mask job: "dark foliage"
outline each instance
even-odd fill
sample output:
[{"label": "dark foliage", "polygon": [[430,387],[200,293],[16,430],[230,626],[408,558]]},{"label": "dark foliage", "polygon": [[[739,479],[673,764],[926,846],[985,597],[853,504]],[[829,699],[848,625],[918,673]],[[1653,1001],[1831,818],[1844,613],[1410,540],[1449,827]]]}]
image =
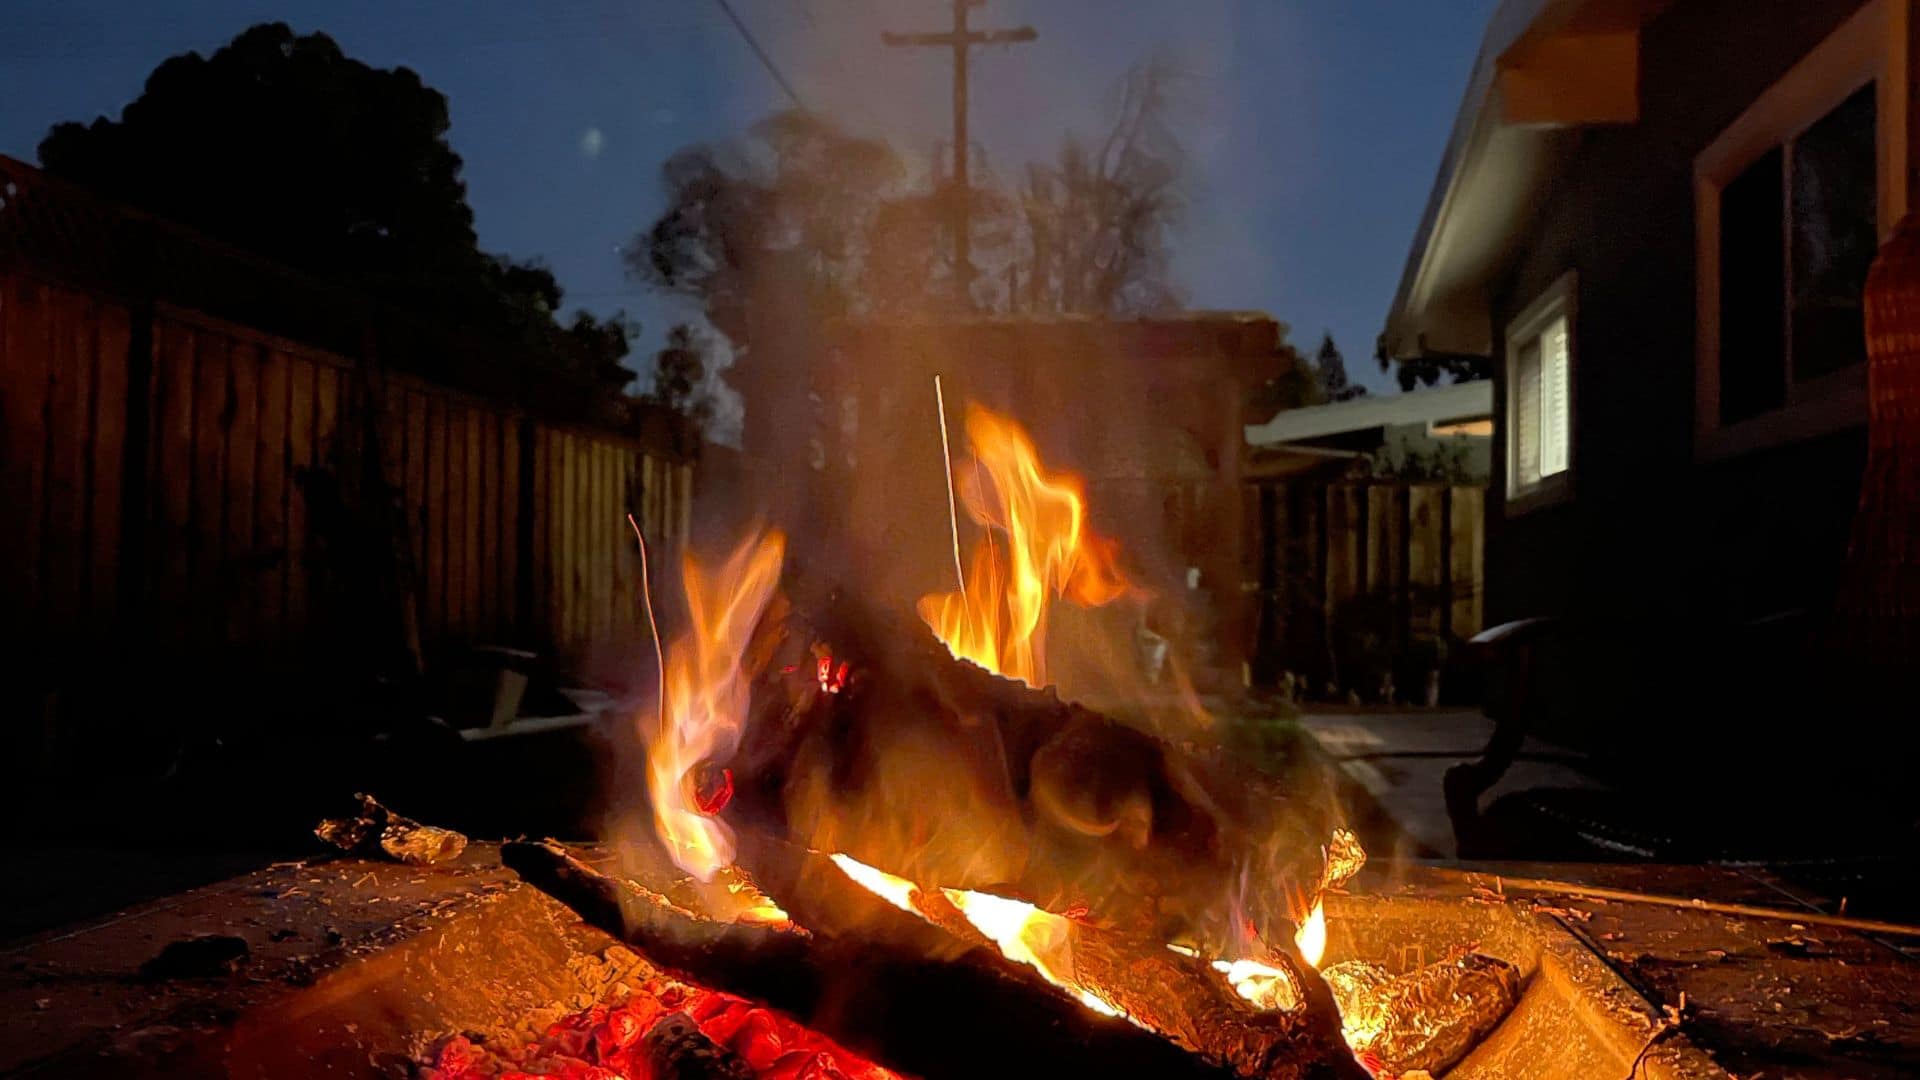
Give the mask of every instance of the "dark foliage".
[{"label": "dark foliage", "polygon": [[1382,372],[1393,371],[1402,391],[1411,391],[1418,385],[1433,386],[1445,379],[1448,384],[1492,378],[1492,362],[1490,357],[1467,354],[1424,352],[1417,356],[1397,358],[1389,355],[1384,337],[1377,343],[1375,357]]},{"label": "dark foliage", "polygon": [[1324,400],[1331,402],[1347,401],[1366,394],[1366,387],[1350,383],[1346,369],[1344,358],[1329,333],[1322,336],[1323,340],[1315,356],[1315,366],[1318,383]]},{"label": "dark foliage", "polygon": [[206,58],[193,51],[163,61],[119,118],[57,124],[39,146],[40,161],[49,172],[305,273],[357,288],[416,317],[453,328],[456,335],[487,347],[460,350],[462,366],[491,365],[505,370],[435,372],[487,389],[541,395],[579,407],[614,394],[634,376],[623,366],[629,326],[621,317],[603,321],[581,311],[564,323],[558,317],[563,292],[548,269],[480,252],[457,156],[447,144],[448,102],[408,68],[376,69],[349,57],[325,34],[297,35],[283,23],[255,25]]},{"label": "dark foliage", "polygon": [[665,409],[703,424],[710,418],[714,407],[705,390],[705,348],[689,324],[681,323],[671,329],[666,345],[656,354],[647,400]]}]

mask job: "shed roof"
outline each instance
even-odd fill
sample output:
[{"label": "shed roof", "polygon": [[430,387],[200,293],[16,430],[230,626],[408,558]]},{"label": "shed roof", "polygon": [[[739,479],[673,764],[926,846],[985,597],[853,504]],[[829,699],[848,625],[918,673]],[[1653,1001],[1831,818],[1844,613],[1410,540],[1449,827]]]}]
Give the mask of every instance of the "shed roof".
[{"label": "shed roof", "polygon": [[1245,426],[1245,441],[1253,447],[1266,447],[1381,427],[1485,417],[1492,413],[1492,383],[1486,379],[1398,394],[1362,397],[1343,402],[1283,411],[1264,424]]}]

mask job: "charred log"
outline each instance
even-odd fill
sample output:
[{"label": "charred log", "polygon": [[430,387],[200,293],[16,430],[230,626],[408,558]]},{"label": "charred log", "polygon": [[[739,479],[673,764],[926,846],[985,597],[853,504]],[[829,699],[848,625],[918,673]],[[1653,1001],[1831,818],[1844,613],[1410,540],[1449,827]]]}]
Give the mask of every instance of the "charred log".
[{"label": "charred log", "polygon": [[684,1013],[673,1013],[656,1023],[642,1039],[646,1059],[651,1067],[649,1075],[657,1080],[753,1080],[754,1072],[746,1062],[705,1035],[694,1021]]},{"label": "charred log", "polygon": [[[1098,1016],[977,950],[950,961],[936,960],[882,941],[813,936],[797,930],[713,921],[676,907],[654,892],[602,873],[562,846],[550,841],[505,844],[502,860],[529,882],[575,910],[585,921],[621,938],[656,962],[705,985],[779,1008],[843,1045],[887,1066],[925,1077],[974,1077],[1012,1070],[1040,1075],[1141,1075],[1218,1078],[1232,1075],[1123,1020]],[[1350,1076],[1330,1064],[1327,1077]]]},{"label": "charred log", "polygon": [[[1076,926],[1070,937],[1076,978],[1133,1018],[1240,1075],[1279,1078],[1364,1076],[1341,1036],[1341,1020],[1328,987],[1309,966],[1293,958],[1274,958],[1293,986],[1288,1008],[1258,1009],[1237,994],[1205,960],[1179,954],[1154,943],[1132,940],[1092,927]],[[1350,1065],[1343,1073],[1336,1063]]]}]

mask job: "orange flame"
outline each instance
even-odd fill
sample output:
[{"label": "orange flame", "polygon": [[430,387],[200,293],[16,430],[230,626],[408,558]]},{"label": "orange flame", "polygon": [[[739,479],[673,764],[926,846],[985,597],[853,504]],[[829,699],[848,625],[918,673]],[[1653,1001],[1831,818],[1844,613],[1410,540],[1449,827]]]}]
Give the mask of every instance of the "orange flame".
[{"label": "orange flame", "polygon": [[[1296,988],[1290,975],[1282,969],[1257,959],[1214,960],[1212,966],[1221,973],[1240,996],[1262,1009],[1292,1009],[1298,1002]],[[1296,932],[1295,941],[1301,955],[1307,964],[1317,969],[1321,964],[1327,942],[1327,928],[1323,904],[1317,901]]]},{"label": "orange flame", "polygon": [[747,716],[751,675],[744,660],[750,638],[777,585],[784,552],[784,537],[775,529],[750,536],[710,575],[690,553],[683,570],[690,620],[689,632],[674,641],[667,653],[661,721],[648,749],[650,794],[657,831],[674,863],[704,883],[734,860],[734,839],[731,828],[701,809],[693,771],[704,761],[730,753],[737,745]]},{"label": "orange flame", "polygon": [[[944,888],[938,890],[977,931],[995,944],[1007,959],[1033,967],[1049,982],[1069,992],[1085,1006],[1108,1017],[1123,1015],[1108,1003],[1075,983],[1069,922],[1064,917],[1050,913],[1024,902],[975,891]],[[917,904],[921,889],[915,883],[837,852],[829,858],[857,884],[904,911],[926,917]]]},{"label": "orange flame", "polygon": [[1100,606],[1122,595],[1128,586],[1115,565],[1114,545],[1089,531],[1082,483],[1074,474],[1046,471],[1027,432],[1014,420],[970,402],[965,425],[976,468],[962,471],[958,479],[969,516],[987,529],[987,535],[973,550],[963,592],[931,594],[919,600],[919,613],[954,656],[1034,686],[1046,685],[1045,616],[1055,596],[1083,606]]}]

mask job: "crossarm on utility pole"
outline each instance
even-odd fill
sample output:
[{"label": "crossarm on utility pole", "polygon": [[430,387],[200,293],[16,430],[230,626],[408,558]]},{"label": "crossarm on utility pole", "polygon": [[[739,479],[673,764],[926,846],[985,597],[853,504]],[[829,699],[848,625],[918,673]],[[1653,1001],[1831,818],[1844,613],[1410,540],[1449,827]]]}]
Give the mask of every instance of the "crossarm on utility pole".
[{"label": "crossarm on utility pole", "polygon": [[953,22],[951,31],[902,33],[882,32],[882,43],[892,47],[930,47],[951,48],[953,55],[953,115],[954,135],[949,199],[951,232],[954,244],[954,266],[956,290],[962,309],[972,307],[971,288],[974,273],[970,249],[970,176],[968,166],[967,112],[968,90],[967,50],[982,46],[1030,42],[1037,39],[1037,32],[1031,27],[978,31],[968,28],[966,9],[984,0],[953,0]]}]

